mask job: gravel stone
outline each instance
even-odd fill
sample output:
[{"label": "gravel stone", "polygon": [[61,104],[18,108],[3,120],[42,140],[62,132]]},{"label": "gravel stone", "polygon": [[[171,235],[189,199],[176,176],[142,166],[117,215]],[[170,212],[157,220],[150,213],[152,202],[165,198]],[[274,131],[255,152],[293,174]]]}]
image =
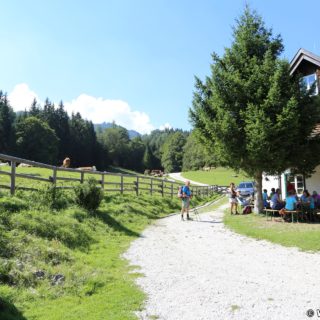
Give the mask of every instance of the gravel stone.
[{"label": "gravel stone", "polygon": [[192,221],[181,221],[179,214],[160,220],[145,230],[140,238],[134,241],[124,256],[130,263],[141,267],[138,272],[146,275],[137,279],[137,283],[148,296],[144,310],[136,313],[140,319],[185,320],[216,320],[229,319],[246,320],[250,319],[259,320],[308,319],[306,313],[308,309],[320,309],[320,291],[318,287],[320,280],[320,254],[303,252],[295,248],[288,248],[265,241],[248,238],[232,232],[224,226],[222,221],[224,206],[216,211],[200,215],[202,222]]}]

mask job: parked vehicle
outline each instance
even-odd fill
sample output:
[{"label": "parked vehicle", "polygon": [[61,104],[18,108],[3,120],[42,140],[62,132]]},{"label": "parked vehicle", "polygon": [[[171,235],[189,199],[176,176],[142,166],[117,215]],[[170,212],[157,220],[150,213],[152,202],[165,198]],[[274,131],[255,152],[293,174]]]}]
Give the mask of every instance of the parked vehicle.
[{"label": "parked vehicle", "polygon": [[237,193],[238,191],[241,196],[250,196],[254,194],[254,182],[241,182],[236,189]]}]

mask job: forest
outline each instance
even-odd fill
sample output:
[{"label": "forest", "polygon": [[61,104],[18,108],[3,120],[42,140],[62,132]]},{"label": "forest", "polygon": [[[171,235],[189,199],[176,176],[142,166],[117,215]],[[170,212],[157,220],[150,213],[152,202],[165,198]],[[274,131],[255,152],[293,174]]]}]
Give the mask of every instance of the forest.
[{"label": "forest", "polygon": [[34,99],[31,106],[26,106],[24,111],[15,112],[11,106],[6,94],[0,91],[0,153],[16,156],[31,160],[60,166],[64,158],[69,157],[71,161],[71,167],[88,166],[95,166],[99,170],[106,171],[112,166],[134,170],[138,172],[144,172],[145,170],[160,169],[167,173],[180,171],[195,170],[208,166],[214,165],[214,158],[199,141],[195,132],[184,131],[180,129],[153,130],[150,134],[141,135],[131,138],[127,129],[114,123],[109,128],[103,128],[82,117],[80,113],[72,113],[71,117],[66,111],[62,100],[57,106],[47,98],[42,105]]}]

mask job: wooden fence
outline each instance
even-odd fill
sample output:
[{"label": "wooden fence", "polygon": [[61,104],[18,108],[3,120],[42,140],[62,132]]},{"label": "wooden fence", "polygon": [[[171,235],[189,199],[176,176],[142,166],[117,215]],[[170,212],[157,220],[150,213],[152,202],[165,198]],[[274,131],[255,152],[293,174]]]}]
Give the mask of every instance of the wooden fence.
[{"label": "wooden fence", "polygon": [[[49,165],[37,162],[19,158],[3,154],[0,154],[0,160],[7,162],[10,167],[1,165],[0,168],[0,188],[10,189],[10,193],[14,196],[16,189],[27,190],[39,190],[39,185],[46,183],[53,185],[58,188],[67,189],[73,189],[77,183],[83,183],[89,176],[94,177],[101,186],[104,192],[118,192],[122,194],[126,192],[134,193],[138,195],[142,193],[147,193],[152,195],[171,196],[175,196],[181,183],[174,181],[143,175],[134,175],[128,174],[93,171],[87,171],[76,169],[66,168]],[[223,192],[227,187],[211,186],[193,186],[192,184],[191,189],[194,195],[205,196],[211,195],[215,192]],[[32,167],[49,169],[45,172],[50,176],[42,176],[38,174],[30,173],[18,173],[19,169],[17,165],[22,163]],[[38,186],[17,185],[17,177],[21,180],[28,179],[35,181]],[[5,176],[9,177],[8,185],[2,182],[1,176]],[[69,183],[74,185],[59,185],[59,181],[65,183]],[[68,177],[60,174],[69,173],[73,175]]]}]

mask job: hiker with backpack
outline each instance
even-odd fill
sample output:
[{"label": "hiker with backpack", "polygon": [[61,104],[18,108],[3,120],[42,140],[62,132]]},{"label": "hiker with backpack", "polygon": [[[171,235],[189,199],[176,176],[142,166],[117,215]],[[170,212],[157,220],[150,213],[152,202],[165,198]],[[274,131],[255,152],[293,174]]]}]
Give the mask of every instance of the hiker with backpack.
[{"label": "hiker with backpack", "polygon": [[184,212],[186,212],[187,216],[187,220],[190,220],[189,212],[190,202],[191,197],[192,199],[192,194],[190,188],[190,181],[186,181],[184,186],[183,186],[179,188],[178,197],[180,197],[182,199],[181,218],[182,222],[184,219]]}]

